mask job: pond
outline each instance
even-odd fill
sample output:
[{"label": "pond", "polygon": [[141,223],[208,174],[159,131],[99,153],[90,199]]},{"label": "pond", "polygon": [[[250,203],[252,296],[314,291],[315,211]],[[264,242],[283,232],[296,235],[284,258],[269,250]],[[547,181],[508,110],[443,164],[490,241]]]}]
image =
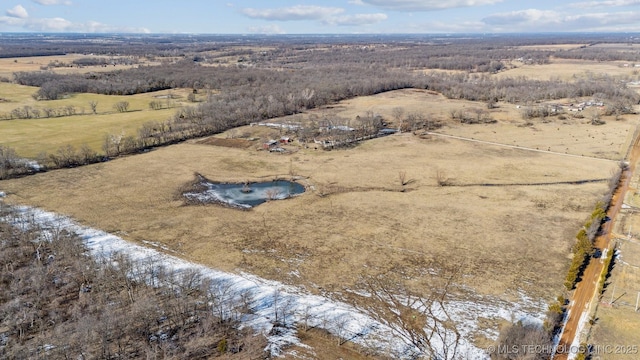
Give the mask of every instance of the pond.
[{"label": "pond", "polygon": [[198,185],[198,190],[184,193],[184,196],[189,200],[198,203],[219,203],[233,207],[248,209],[270,200],[279,200],[288,198],[303,193],[305,190],[304,186],[295,182],[284,180],[279,180],[263,182],[243,183],[217,183],[202,178]]}]

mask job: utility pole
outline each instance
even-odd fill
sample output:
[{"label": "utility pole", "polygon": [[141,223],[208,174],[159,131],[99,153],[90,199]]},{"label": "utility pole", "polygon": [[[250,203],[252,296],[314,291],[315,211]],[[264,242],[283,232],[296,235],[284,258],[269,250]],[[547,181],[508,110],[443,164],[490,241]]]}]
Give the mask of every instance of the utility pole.
[{"label": "utility pole", "polygon": [[611,299],[609,304],[612,305],[613,303],[614,296],[615,290],[615,283],[611,294]]}]

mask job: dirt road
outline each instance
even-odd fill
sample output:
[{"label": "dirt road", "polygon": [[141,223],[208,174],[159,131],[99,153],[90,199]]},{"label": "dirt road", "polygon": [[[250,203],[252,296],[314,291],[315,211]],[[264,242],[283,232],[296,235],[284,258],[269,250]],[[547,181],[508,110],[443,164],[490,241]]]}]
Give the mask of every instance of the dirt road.
[{"label": "dirt road", "polygon": [[[587,322],[590,310],[589,308],[592,300],[597,296],[598,282],[604,266],[601,260],[592,258],[585,270],[582,277],[571,297],[568,309],[568,318],[565,324],[558,346],[558,352],[554,357],[555,360],[560,360],[569,359],[569,351],[576,351],[570,347],[579,345],[579,340],[580,332],[584,326],[588,326]],[[640,138],[636,138],[633,144],[629,161],[630,166],[622,175],[620,185],[614,194],[609,208],[606,215],[611,219],[604,224],[601,233],[602,235],[597,237],[594,243],[595,247],[603,250],[612,251],[611,246],[611,238],[617,216],[621,208],[638,160],[640,159],[640,148],[639,144]]]}]

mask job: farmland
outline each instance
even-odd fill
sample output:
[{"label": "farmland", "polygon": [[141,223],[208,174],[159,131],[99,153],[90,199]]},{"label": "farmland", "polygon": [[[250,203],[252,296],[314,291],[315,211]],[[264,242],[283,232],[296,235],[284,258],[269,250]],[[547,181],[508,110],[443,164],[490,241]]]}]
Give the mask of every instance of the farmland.
[{"label": "farmland", "polygon": [[[109,232],[135,244],[155,247],[186,260],[230,273],[254,275],[366,308],[372,279],[393,279],[401,290],[426,297],[449,280],[454,282],[447,295],[449,304],[476,304],[490,309],[473,319],[456,318],[470,345],[481,350],[494,342],[501,328],[511,320],[503,311],[541,322],[549,305],[562,293],[575,235],[609,189],[608,182],[626,155],[639,125],[635,113],[604,114],[603,106],[536,117],[523,115],[525,109],[591,101],[591,97],[565,97],[532,103],[455,98],[431,89],[411,87],[356,96],[316,106],[299,106],[295,114],[267,118],[270,124],[295,124],[314,129],[312,140],[334,125],[357,128],[370,119],[382,119],[388,128],[397,129],[413,118],[412,129],[327,150],[317,141],[300,142],[300,132],[259,125],[261,119],[243,119],[241,124],[208,136],[196,137],[165,146],[151,146],[138,153],[113,157],[108,161],[67,169],[58,169],[0,182],[5,203],[35,207],[68,216],[81,224]],[[0,120],[0,144],[14,148],[21,156],[33,158],[68,144],[78,147],[85,143],[99,153],[106,134],[124,133],[135,137],[142,123],[167,120],[180,111],[197,105],[186,100],[192,88],[177,88],[131,95],[77,93],[45,103],[50,107],[83,109],[79,114],[48,118]],[[199,174],[212,181],[242,183],[279,179],[295,180],[306,187],[305,194],[281,201],[270,201],[246,211],[215,205],[190,205],[181,194],[193,184]],[[546,75],[542,80],[588,78],[585,74],[614,73],[633,82],[634,70],[613,62],[551,60],[544,64],[522,64],[486,77],[501,78]],[[0,82],[0,113],[10,113],[14,108],[43,106],[31,96],[38,88]],[[266,140],[291,137],[278,153],[265,150]],[[149,102],[160,98],[167,107],[152,111]],[[115,103],[129,101],[129,112],[115,111]],[[320,338],[307,333],[309,343],[322,344]],[[88,108],[92,100],[98,104],[96,114]],[[540,51],[552,51],[557,47],[543,44]],[[174,117],[173,126],[189,118]],[[208,101],[199,90],[198,103]],[[572,46],[556,46],[563,51]]]}]

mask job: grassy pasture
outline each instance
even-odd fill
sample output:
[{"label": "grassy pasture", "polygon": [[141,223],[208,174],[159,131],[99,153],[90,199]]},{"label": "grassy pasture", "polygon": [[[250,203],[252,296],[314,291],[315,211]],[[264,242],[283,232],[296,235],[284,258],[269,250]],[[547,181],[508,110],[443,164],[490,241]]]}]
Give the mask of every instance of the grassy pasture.
[{"label": "grassy pasture", "polygon": [[[150,121],[163,121],[171,117],[176,107],[188,104],[186,99],[190,89],[165,90],[156,92],[129,96],[113,96],[94,94],[74,94],[64,99],[48,101],[36,101],[31,96],[37,88],[4,83],[0,83],[0,97],[8,100],[0,103],[0,113],[8,114],[14,109],[29,106],[40,110],[44,108],[61,109],[71,105],[76,109],[77,115],[46,118],[26,119],[0,120],[0,144],[13,147],[23,157],[35,157],[42,152],[54,152],[61,146],[71,144],[77,147],[85,143],[100,152],[105,134],[118,134],[135,135],[138,128],[144,123]],[[129,111],[120,114],[114,109],[114,105],[121,101],[130,102]],[[151,110],[148,105],[152,101],[160,101],[164,108],[160,110]],[[97,114],[93,114],[89,104],[92,100],[97,103]],[[167,99],[170,94],[173,99]]]},{"label": "grassy pasture", "polygon": [[[481,293],[508,297],[515,288],[548,298],[557,291],[564,275],[565,260],[575,232],[605,188],[606,184],[484,187],[436,187],[436,171],[443,170],[456,184],[569,181],[607,177],[615,164],[480,145],[461,141],[433,139],[427,140],[406,134],[370,141],[352,150],[326,152],[310,149],[286,156],[248,150],[187,143],[87,167],[47,173],[1,183],[3,190],[11,194],[10,200],[68,214],[86,224],[120,234],[133,241],[154,240],[190,259],[230,271],[245,270],[268,278],[337,290],[354,284],[359,274],[369,268],[380,272],[391,263],[420,262],[420,257],[458,259],[465,265],[466,284]],[[184,206],[175,194],[183,185],[193,180],[195,171],[219,181],[242,181],[287,176],[291,171],[313,190],[295,199],[271,202],[248,212],[214,206]],[[406,171],[412,182],[402,193],[398,178],[398,171]]]},{"label": "grassy pasture", "polygon": [[[91,55],[75,54],[65,54],[67,55],[47,56],[21,57],[15,58],[0,58],[0,77],[12,78],[14,72],[31,71],[39,71],[46,67],[53,62],[64,63],[71,66],[73,61],[88,58],[102,58],[107,60],[117,58],[117,56]],[[103,66],[63,67],[53,67],[48,70],[61,74],[99,72],[104,72],[127,69],[141,65],[149,66],[159,64],[159,62],[149,61],[143,58],[139,58],[139,64],[129,65],[112,65],[104,67]]]},{"label": "grassy pasture", "polygon": [[[542,80],[549,80],[558,79],[564,81],[571,81],[596,76],[609,76],[613,77],[626,76],[637,78],[638,71],[628,62],[614,61],[606,62],[566,59],[552,59],[550,64],[536,65],[518,64],[517,66],[508,70],[500,72],[493,76],[504,77],[516,77],[523,76],[531,79]],[[623,66],[626,64],[630,66]]]},{"label": "grassy pasture", "polygon": [[568,50],[577,49],[588,44],[540,44],[538,45],[525,45],[517,46],[517,48],[522,49],[549,51]]}]

